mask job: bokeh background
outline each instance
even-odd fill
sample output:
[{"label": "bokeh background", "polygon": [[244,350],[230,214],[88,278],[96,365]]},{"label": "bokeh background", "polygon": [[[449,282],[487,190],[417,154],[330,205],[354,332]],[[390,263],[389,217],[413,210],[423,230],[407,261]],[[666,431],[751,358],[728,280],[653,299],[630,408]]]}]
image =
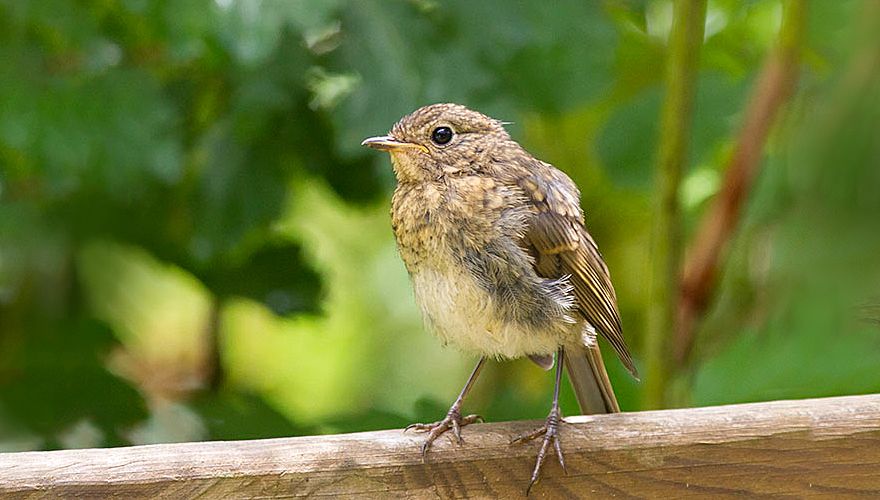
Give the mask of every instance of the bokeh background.
[{"label": "bokeh background", "polygon": [[[387,211],[394,182],[387,156],[358,147],[364,137],[385,133],[401,115],[429,102],[456,101],[507,121],[512,135],[537,156],[565,170],[581,186],[587,222],[610,266],[619,297],[626,337],[643,368],[652,262],[660,121],[673,8],[671,1],[345,0],[1,0],[0,19],[0,451],[215,439],[236,439],[392,428],[442,417],[476,360],[445,347],[425,332],[394,244]],[[799,61],[794,92],[784,98],[759,157],[758,174],[720,260],[720,271],[686,360],[667,360],[668,382],[660,394],[646,394],[650,370],[639,384],[610,356],[606,359],[623,408],[714,404],[880,391],[880,2],[873,0],[809,0],[792,44]],[[709,0],[680,194],[683,226],[680,244],[685,250],[723,183],[756,82],[783,36],[781,25],[793,2]],[[523,360],[489,365],[465,406],[491,420],[544,418],[550,398],[552,375]],[[575,414],[573,395],[566,389],[562,409]]]}]

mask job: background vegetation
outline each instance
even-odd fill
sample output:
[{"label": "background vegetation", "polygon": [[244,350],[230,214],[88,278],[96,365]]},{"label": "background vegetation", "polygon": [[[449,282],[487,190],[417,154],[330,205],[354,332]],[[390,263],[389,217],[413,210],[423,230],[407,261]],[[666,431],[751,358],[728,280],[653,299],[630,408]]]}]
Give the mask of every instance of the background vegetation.
[{"label": "background vegetation", "polygon": [[[393,180],[387,157],[359,148],[361,138],[385,132],[400,116],[425,103],[456,101],[511,122],[510,132],[534,154],[568,172],[582,189],[588,225],[603,250],[618,290],[626,333],[645,378],[637,384],[611,356],[607,360],[623,408],[712,404],[880,391],[880,1],[711,0],[686,16],[683,2],[630,0],[535,2],[443,0],[191,0],[1,0],[0,13],[0,451],[211,439],[231,439],[389,428],[442,416],[474,362],[425,334],[393,241],[387,212]],[[550,399],[551,376],[524,360],[490,365],[465,407],[495,420],[544,417]],[[739,188],[724,178],[751,145],[754,182],[739,185],[744,202],[732,226],[721,229],[716,281],[679,293],[681,266],[702,265],[689,249],[720,220],[711,208]],[[683,332],[676,310],[697,291],[701,294],[691,336]],[[765,82],[781,94],[768,102],[760,101]],[[778,62],[784,70],[775,81],[765,75]],[[563,408],[574,414],[573,396],[566,392]],[[669,35],[690,26],[692,37]]]}]

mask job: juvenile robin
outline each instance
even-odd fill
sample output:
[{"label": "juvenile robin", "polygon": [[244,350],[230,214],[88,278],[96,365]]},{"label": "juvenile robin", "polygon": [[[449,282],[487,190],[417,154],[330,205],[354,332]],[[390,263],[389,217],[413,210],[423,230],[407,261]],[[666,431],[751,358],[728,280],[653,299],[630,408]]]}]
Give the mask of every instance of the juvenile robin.
[{"label": "juvenile robin", "polygon": [[434,440],[450,429],[461,444],[461,428],[481,419],[476,415],[461,416],[462,403],[488,358],[505,359],[527,357],[548,371],[556,360],[555,387],[550,411],[543,427],[513,440],[519,443],[543,436],[527,492],[537,480],[548,449],[552,444],[561,466],[565,468],[559,434],[561,416],[558,401],[562,370],[565,366],[583,414],[620,411],[596,341],[597,332],[609,342],[634,378],[638,374],[623,338],[615,293],[607,268],[592,237],[585,228],[579,190],[567,174],[532,156],[507,134],[501,122],[457,104],[434,104],[418,109],[395,124],[388,135],[365,139],[361,145],[389,152],[397,184],[392,200],[391,219],[399,250],[412,281],[415,297],[429,328],[444,341],[481,357],[455,402],[441,421],[407,427],[428,433],[422,448],[423,459]]}]

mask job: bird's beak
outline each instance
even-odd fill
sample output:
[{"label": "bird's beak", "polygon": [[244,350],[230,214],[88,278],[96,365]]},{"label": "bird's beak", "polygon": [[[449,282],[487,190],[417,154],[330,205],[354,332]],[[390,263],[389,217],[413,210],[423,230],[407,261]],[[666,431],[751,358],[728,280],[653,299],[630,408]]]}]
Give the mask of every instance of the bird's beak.
[{"label": "bird's beak", "polygon": [[392,152],[407,149],[414,149],[419,150],[425,153],[428,153],[428,149],[423,145],[401,141],[389,135],[366,138],[360,145],[379,150]]}]

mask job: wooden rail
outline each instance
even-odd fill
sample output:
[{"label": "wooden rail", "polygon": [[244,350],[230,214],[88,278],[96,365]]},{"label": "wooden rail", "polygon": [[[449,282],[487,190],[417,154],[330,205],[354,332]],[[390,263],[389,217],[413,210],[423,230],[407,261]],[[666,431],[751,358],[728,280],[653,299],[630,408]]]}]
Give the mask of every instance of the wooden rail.
[{"label": "wooden rail", "polygon": [[[464,430],[465,443],[462,447],[440,438],[423,465],[419,455],[420,436],[394,430],[353,434],[246,441],[169,444],[122,448],[0,454],[0,498],[82,497],[165,498],[347,497],[352,498],[521,497],[524,493],[538,444],[510,446],[509,438],[532,427],[536,422],[507,422],[467,426]],[[783,401],[704,408],[572,417],[562,431],[568,471],[566,476],[554,460],[548,460],[541,480],[531,492],[536,497],[630,496],[671,497],[705,496],[714,498],[752,494],[808,496],[880,496],[880,394],[795,401]]]}]

